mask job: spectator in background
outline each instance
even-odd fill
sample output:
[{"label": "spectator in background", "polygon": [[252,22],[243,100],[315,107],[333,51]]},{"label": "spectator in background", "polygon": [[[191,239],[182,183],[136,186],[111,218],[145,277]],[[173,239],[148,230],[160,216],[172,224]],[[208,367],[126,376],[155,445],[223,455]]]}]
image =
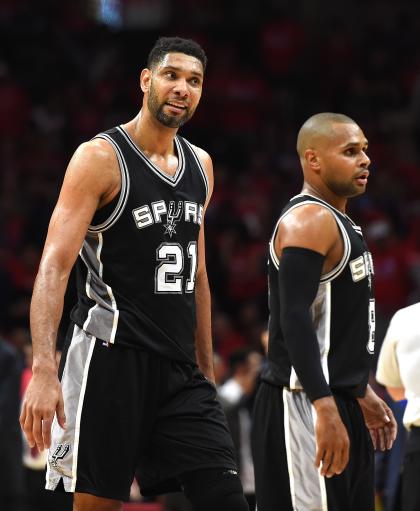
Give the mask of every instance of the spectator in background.
[{"label": "spectator in background", "polygon": [[228,360],[230,354],[239,349],[246,347],[246,339],[237,328],[230,316],[219,311],[215,311],[212,318],[213,333],[213,337],[216,350],[223,360]]},{"label": "spectator in background", "polygon": [[420,302],[397,311],[393,317],[382,345],[378,361],[376,377],[377,381],[386,386],[388,392],[394,400],[398,401],[407,398],[407,404],[403,418],[404,425],[409,432],[406,444],[402,476],[402,497],[401,510],[406,511],[418,511],[420,507],[420,382],[419,374],[420,360],[420,331],[419,326]]},{"label": "spectator in background", "polygon": [[226,414],[229,426],[236,449],[239,473],[247,500],[251,511],[255,510],[255,491],[254,470],[251,449],[251,415],[258,378],[262,364],[262,355],[251,348],[244,348],[232,352],[229,359],[230,378],[219,387],[218,395]]},{"label": "spectator in background", "polygon": [[[398,426],[397,435],[391,450],[380,451],[380,450],[375,451],[375,457],[374,461],[375,469],[375,504],[379,511],[402,511],[399,505],[400,500],[401,480],[401,471],[402,459],[406,438],[406,433],[402,420],[405,409],[406,401],[394,401],[383,386],[376,381],[373,370],[369,379],[372,387],[379,397],[385,401],[392,411]],[[389,320],[386,325],[385,330],[389,323]],[[379,349],[376,355],[379,356]]]},{"label": "spectator in background", "polygon": [[22,507],[22,498],[24,486],[22,460],[22,441],[18,421],[20,405],[20,398],[19,394],[22,369],[23,364],[15,348],[0,338],[0,507],[1,511],[20,511]]},{"label": "spectator in background", "polygon": [[12,137],[19,136],[22,132],[29,115],[29,102],[25,92],[21,86],[13,79],[5,62],[0,61],[0,133],[1,137]]},{"label": "spectator in background", "polygon": [[225,381],[227,372],[227,368],[226,363],[224,359],[220,354],[215,351],[213,353],[213,361],[215,381],[216,386],[220,385]]}]

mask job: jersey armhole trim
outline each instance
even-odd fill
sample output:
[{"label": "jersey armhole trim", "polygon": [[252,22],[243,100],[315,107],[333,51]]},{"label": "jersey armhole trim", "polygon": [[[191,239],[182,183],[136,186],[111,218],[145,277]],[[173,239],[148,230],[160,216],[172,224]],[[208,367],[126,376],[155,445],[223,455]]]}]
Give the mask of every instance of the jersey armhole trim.
[{"label": "jersey armhole trim", "polygon": [[340,230],[342,237],[344,246],[343,255],[341,259],[337,265],[331,270],[327,273],[321,276],[320,283],[324,284],[329,282],[336,278],[341,274],[348,262],[350,257],[351,250],[351,246],[349,236],[346,230],[339,219],[335,212],[331,210],[333,215]]},{"label": "jersey armhole trim", "polygon": [[207,174],[205,171],[200,159],[197,154],[195,150],[190,142],[184,138],[183,139],[187,146],[190,150],[197,164],[203,179],[205,187],[206,193],[206,202],[209,194],[209,182]]},{"label": "jersey armhole trim", "polygon": [[276,253],[275,250],[274,245],[275,239],[279,225],[284,215],[281,215],[276,224],[271,238],[269,244],[269,255],[273,264],[278,271],[279,268],[279,258]]},{"label": "jersey armhole trim", "polygon": [[100,138],[109,142],[113,148],[117,157],[118,162],[121,175],[121,189],[119,193],[119,198],[116,207],[107,219],[99,225],[90,225],[88,229],[89,233],[95,234],[106,231],[114,225],[121,215],[126,205],[130,187],[130,180],[127,166],[121,150],[117,143],[107,134],[103,133],[96,136],[94,139]]}]

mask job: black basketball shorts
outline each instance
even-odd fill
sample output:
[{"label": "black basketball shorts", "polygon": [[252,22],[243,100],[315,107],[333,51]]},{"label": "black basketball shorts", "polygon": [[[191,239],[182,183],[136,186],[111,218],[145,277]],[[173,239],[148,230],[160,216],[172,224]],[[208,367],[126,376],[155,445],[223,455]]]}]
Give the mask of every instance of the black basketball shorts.
[{"label": "black basketball shorts", "polygon": [[315,410],[305,392],[290,390],[262,382],[256,397],[253,419],[252,442],[258,511],[342,511],[374,511],[374,472],[373,445],[357,400],[339,395],[334,395],[339,412],[350,438],[350,460],[342,474],[327,478],[321,476],[314,464],[316,451],[315,434],[314,426],[316,418]]},{"label": "black basketball shorts", "polygon": [[144,351],[106,344],[74,326],[71,342],[65,356],[61,381],[62,385],[67,425],[65,430],[61,429],[55,418],[52,427],[52,441],[48,456],[46,489],[55,490],[62,479],[65,491],[87,493],[106,498],[128,500],[131,483],[136,472],[142,494],[147,495],[181,490],[178,478],[181,474],[203,468],[221,468],[236,470],[233,445],[224,414],[217,399],[215,386],[206,379],[196,366],[173,361]]}]

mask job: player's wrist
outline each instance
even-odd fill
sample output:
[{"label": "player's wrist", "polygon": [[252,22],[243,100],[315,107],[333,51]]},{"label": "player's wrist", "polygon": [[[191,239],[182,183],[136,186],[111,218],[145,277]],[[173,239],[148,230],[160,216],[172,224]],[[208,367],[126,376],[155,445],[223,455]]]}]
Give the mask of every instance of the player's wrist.
[{"label": "player's wrist", "polygon": [[314,406],[317,413],[318,414],[326,413],[330,413],[338,410],[334,399],[333,396],[329,395],[330,396],[325,396],[317,399],[312,402],[313,406]]},{"label": "player's wrist", "polygon": [[57,365],[55,359],[45,359],[39,360],[34,359],[32,366],[32,375],[41,375],[46,376],[50,375],[53,376],[57,376]]}]

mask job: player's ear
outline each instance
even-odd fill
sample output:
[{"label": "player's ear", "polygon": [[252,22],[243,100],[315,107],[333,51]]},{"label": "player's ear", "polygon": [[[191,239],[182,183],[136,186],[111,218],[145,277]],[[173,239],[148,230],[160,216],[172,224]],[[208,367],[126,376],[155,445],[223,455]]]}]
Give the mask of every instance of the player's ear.
[{"label": "player's ear", "polygon": [[307,149],[304,154],[304,158],[308,166],[309,167],[314,170],[314,171],[319,172],[320,168],[320,159],[318,154],[316,150],[311,149]]},{"label": "player's ear", "polygon": [[146,68],[141,71],[140,80],[140,87],[143,92],[144,93],[149,91],[150,87],[151,79],[151,74],[152,76],[151,70],[150,70]]}]

